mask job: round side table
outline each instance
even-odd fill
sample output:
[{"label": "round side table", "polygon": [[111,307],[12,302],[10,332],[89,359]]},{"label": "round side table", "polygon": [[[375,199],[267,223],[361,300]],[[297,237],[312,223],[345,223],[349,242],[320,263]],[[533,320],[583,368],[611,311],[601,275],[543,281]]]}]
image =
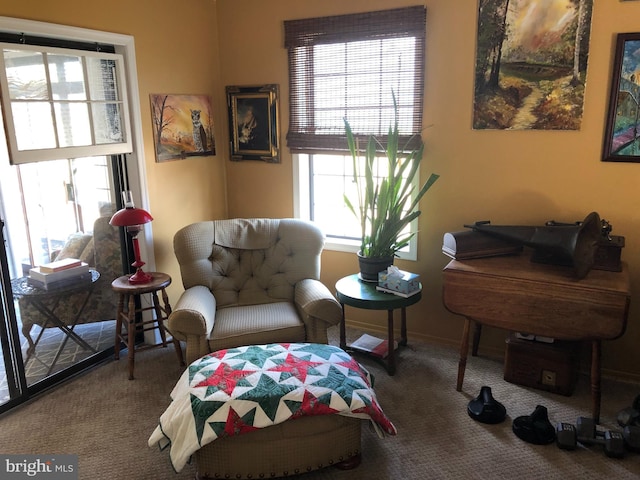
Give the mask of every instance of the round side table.
[{"label": "round side table", "polygon": [[[134,380],[135,350],[136,352],[135,341],[136,331],[143,332],[158,329],[161,337],[161,342],[157,344],[140,346],[136,349],[139,351],[160,346],[167,347],[166,330],[164,322],[172,312],[165,289],[171,284],[171,277],[165,273],[151,272],[152,280],[144,284],[133,284],[129,283],[130,274],[119,277],[112,282],[112,288],[119,296],[116,320],[115,347],[115,360],[119,359],[120,348],[121,342],[125,342],[128,347],[129,380]],[[152,293],[152,306],[136,308],[136,297],[148,293]],[[172,335],[172,339],[180,364],[184,364],[180,342]],[[138,315],[149,310],[154,310],[156,318],[151,320],[137,319]],[[158,290],[161,294],[164,305],[161,305],[158,296]],[[127,325],[126,332],[122,331],[123,322]],[[152,326],[144,328],[151,323]]]},{"label": "round side table", "polygon": [[373,310],[388,310],[388,354],[386,360],[386,367],[389,375],[394,375],[396,370],[396,363],[394,345],[394,309],[401,309],[401,322],[399,346],[405,346],[407,342],[406,317],[406,307],[417,303],[421,298],[421,291],[408,297],[404,297],[378,291],[375,283],[363,282],[356,273],[340,279],[336,284],[336,296],[342,307],[342,316],[340,326],[340,348],[347,349],[345,326],[345,305],[357,308]]}]

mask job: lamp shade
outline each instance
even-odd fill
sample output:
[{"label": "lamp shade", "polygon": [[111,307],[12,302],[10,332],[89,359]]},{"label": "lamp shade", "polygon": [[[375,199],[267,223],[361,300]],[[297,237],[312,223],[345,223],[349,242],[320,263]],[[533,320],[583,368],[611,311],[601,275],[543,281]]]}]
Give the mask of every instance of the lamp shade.
[{"label": "lamp shade", "polygon": [[125,227],[144,224],[152,221],[153,218],[146,210],[133,207],[129,208],[124,208],[116,212],[111,219],[109,223],[115,226],[121,226]]}]

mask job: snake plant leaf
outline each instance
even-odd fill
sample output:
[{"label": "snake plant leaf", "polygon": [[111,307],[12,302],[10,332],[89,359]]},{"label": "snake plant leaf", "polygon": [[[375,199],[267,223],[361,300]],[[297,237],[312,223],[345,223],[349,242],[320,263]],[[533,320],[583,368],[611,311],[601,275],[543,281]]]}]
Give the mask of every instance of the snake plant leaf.
[{"label": "snake plant leaf", "polygon": [[[417,208],[421,199],[439,178],[439,174],[431,173],[416,193],[414,181],[419,175],[424,153],[424,145],[422,141],[417,149],[406,152],[406,148],[400,149],[399,111],[395,95],[393,93],[394,115],[394,122],[389,128],[385,146],[373,134],[368,137],[363,153],[359,147],[359,137],[355,135],[347,119],[344,120],[348,149],[352,157],[353,173],[353,181],[357,192],[354,199],[344,195],[345,206],[358,218],[361,229],[361,255],[369,257],[384,257],[393,256],[401,249],[407,246],[416,233],[405,229],[422,214]],[[386,172],[378,162],[380,157],[382,151],[386,159]]]}]

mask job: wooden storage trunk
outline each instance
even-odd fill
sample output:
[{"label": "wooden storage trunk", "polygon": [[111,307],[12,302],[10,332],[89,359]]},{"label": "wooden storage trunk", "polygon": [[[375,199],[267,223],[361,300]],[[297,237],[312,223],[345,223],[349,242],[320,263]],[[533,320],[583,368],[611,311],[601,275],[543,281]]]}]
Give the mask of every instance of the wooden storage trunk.
[{"label": "wooden storage trunk", "polygon": [[550,343],[520,339],[511,333],[506,341],[506,350],[504,368],[504,379],[509,382],[565,395],[570,396],[573,392],[577,378],[579,360],[580,342],[557,341]]}]

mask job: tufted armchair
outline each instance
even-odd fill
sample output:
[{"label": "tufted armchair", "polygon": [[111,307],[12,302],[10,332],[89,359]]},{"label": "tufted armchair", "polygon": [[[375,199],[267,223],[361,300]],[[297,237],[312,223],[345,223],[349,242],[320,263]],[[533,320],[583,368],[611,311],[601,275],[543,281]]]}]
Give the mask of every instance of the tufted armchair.
[{"label": "tufted armchair", "polygon": [[[110,286],[113,279],[122,275],[122,263],[120,239],[118,229],[109,224],[110,215],[97,218],[94,223],[92,233],[76,233],[70,236],[61,250],[51,259],[77,258],[87,263],[99,272],[100,276],[78,322],[80,324],[113,320],[115,316],[118,299]],[[34,344],[31,332],[34,325],[44,326],[47,318],[24,298],[20,298],[18,303],[23,334],[29,343],[29,349],[33,349]],[[57,315],[64,321],[71,322],[84,299],[82,295],[71,295],[67,300],[59,303],[55,310]],[[42,301],[49,303],[52,309],[56,299],[51,298]]]},{"label": "tufted armchair", "polygon": [[324,236],[315,224],[295,219],[232,219],[194,223],[179,230],[174,237],[174,249],[180,268],[184,290],[168,319],[168,328],[176,338],[186,342],[186,356],[189,363],[212,351],[245,345],[285,342],[300,342],[327,343],[327,328],[338,323],[341,317],[341,307],[327,288],[319,281],[320,267],[320,255],[324,245]]}]

